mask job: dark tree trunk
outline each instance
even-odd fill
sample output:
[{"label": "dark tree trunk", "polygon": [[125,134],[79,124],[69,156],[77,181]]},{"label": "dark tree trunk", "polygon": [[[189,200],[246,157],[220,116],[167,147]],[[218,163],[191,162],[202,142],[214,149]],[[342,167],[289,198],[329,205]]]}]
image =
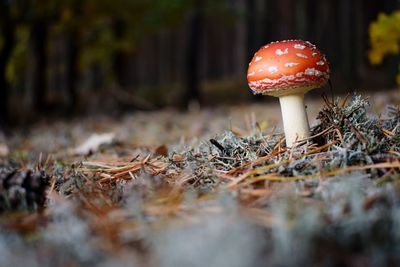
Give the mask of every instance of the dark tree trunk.
[{"label": "dark tree trunk", "polygon": [[256,4],[255,0],[247,0],[246,3],[246,17],[247,47],[247,58],[249,63],[258,48],[256,42],[257,44],[256,31],[256,26],[257,28],[256,21],[255,12],[256,8]]},{"label": "dark tree trunk", "polygon": [[[246,3],[246,31],[247,53],[247,62],[250,62],[255,52],[260,48],[258,43],[257,42],[257,29],[256,4],[256,0],[247,0]],[[261,101],[263,99],[261,95],[253,95],[253,100],[257,101]]]},{"label": "dark tree trunk", "polygon": [[342,60],[341,69],[343,77],[345,78],[347,83],[346,86],[354,86],[353,80],[354,72],[353,63],[354,59],[353,44],[354,40],[353,39],[353,34],[352,30],[353,26],[353,18],[354,14],[352,14],[351,9],[352,2],[347,0],[342,0],[338,3],[340,6],[340,13],[342,17],[340,23],[340,37],[341,41],[340,44],[341,58]]},{"label": "dark tree trunk", "polygon": [[78,66],[79,48],[78,44],[79,40],[77,32],[72,29],[67,35],[67,73],[66,86],[68,97],[68,104],[67,109],[69,113],[75,112],[78,99],[77,87],[78,83]]},{"label": "dark tree trunk", "polygon": [[279,38],[279,32],[277,28],[277,24],[279,23],[278,8],[279,2],[271,1],[265,1],[263,13],[262,24],[263,25],[262,30],[263,35],[265,39],[265,43],[267,43],[278,40]]},{"label": "dark tree trunk", "polygon": [[34,64],[33,89],[33,100],[34,108],[38,111],[42,111],[46,109],[47,105],[46,99],[47,91],[47,43],[48,27],[45,21],[38,21],[33,24],[31,32],[31,36],[32,48],[34,60]]},{"label": "dark tree trunk", "polygon": [[199,68],[199,61],[200,45],[203,38],[204,24],[202,0],[197,0],[195,6],[194,11],[190,19],[189,27],[188,40],[186,51],[185,72],[185,92],[183,97],[182,106],[183,108],[187,108],[188,104],[193,101],[200,101],[200,89]]},{"label": "dark tree trunk", "polygon": [[206,28],[204,36],[205,44],[206,48],[205,49],[207,57],[206,62],[206,70],[205,76],[207,79],[214,80],[223,77],[224,73],[221,67],[223,63],[222,63],[224,56],[225,50],[221,50],[222,43],[224,42],[222,34],[221,29],[218,24],[219,23],[217,19],[210,19],[208,23],[205,21]]},{"label": "dark tree trunk", "polygon": [[[280,0],[278,10],[279,22],[277,26],[279,30],[279,39],[289,39],[293,38],[295,31],[295,12],[296,8],[294,7],[295,5],[295,1],[291,0]],[[274,26],[277,24],[271,24]]]},{"label": "dark tree trunk", "polygon": [[307,0],[299,0],[295,2],[296,6],[295,13],[296,17],[295,26],[296,34],[296,38],[304,39],[308,39],[307,32],[308,27],[307,14]]},{"label": "dark tree trunk", "polygon": [[[120,49],[115,52],[113,62],[116,82],[118,87],[125,88],[129,87],[129,76],[128,74],[129,56],[127,52]],[[127,23],[121,19],[116,19],[113,24],[113,29],[116,40],[120,40],[125,37],[127,29]]]},{"label": "dark tree trunk", "polygon": [[6,122],[8,118],[8,93],[10,89],[10,86],[6,78],[6,70],[7,64],[11,55],[14,44],[14,31],[13,27],[9,24],[5,29],[2,29],[2,33],[4,45],[0,53],[0,125]]},{"label": "dark tree trunk", "polygon": [[15,41],[14,36],[14,32],[15,24],[10,20],[9,8],[7,4],[2,1],[0,3],[0,33],[3,39],[3,46],[0,52],[0,125],[4,124],[8,118],[8,93],[10,89],[10,86],[7,81],[6,76],[6,67],[12,53],[13,48]]},{"label": "dark tree trunk", "polygon": [[364,9],[364,1],[360,0],[356,0],[352,1],[352,5],[353,3],[352,10],[353,15],[354,13],[353,20],[354,18],[353,35],[352,47],[354,50],[354,59],[352,63],[352,67],[354,74],[355,85],[359,86],[360,81],[360,77],[361,77],[364,64],[364,52],[366,49],[365,44],[369,43],[368,42],[367,33],[368,28],[364,28],[363,22],[365,14]]}]

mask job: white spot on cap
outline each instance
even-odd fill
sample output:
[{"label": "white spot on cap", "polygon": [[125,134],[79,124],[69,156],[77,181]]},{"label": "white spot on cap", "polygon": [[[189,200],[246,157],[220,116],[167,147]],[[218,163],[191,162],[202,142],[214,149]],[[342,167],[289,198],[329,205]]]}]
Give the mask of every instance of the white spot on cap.
[{"label": "white spot on cap", "polygon": [[292,62],[288,62],[287,64],[286,62],[284,66],[287,67],[294,67],[300,64],[298,63]]},{"label": "white spot on cap", "polygon": [[265,70],[263,69],[259,69],[258,72],[263,72]]},{"label": "white spot on cap", "polygon": [[268,71],[271,73],[276,73],[278,70],[279,69],[275,66],[270,66],[269,68],[268,66]]},{"label": "white spot on cap", "polygon": [[256,75],[255,74],[255,72],[250,72],[252,73],[248,73],[248,77]]},{"label": "white spot on cap", "polygon": [[309,57],[307,55],[300,53],[296,53],[297,58],[298,57],[307,59]]},{"label": "white spot on cap", "polygon": [[303,72],[300,72],[296,74],[296,77],[301,78],[303,76]]},{"label": "white spot on cap", "polygon": [[322,66],[326,63],[323,61],[318,61],[316,64],[320,66]]},{"label": "white spot on cap", "polygon": [[300,49],[301,50],[305,49],[306,46],[299,44],[295,44],[293,47],[296,49]]},{"label": "white spot on cap", "polygon": [[286,54],[288,54],[288,48],[284,48],[286,49],[283,51],[280,49],[278,49],[275,51],[276,55],[280,56]]},{"label": "white spot on cap", "polygon": [[316,69],[314,68],[308,68],[305,70],[305,74],[308,75],[316,75]]},{"label": "white spot on cap", "polygon": [[319,53],[313,52],[312,55],[314,57]]},{"label": "white spot on cap", "polygon": [[287,76],[287,79],[290,80],[294,80],[295,78],[295,76],[294,75],[291,75]]},{"label": "white spot on cap", "polygon": [[260,61],[264,58],[262,57],[256,56],[255,61],[256,62]]}]

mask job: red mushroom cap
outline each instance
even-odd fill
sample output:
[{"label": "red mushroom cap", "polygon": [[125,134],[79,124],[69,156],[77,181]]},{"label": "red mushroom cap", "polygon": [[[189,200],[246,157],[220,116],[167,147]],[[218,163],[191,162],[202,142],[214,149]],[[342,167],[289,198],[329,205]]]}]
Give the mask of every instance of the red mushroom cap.
[{"label": "red mushroom cap", "polygon": [[329,78],[329,65],[325,57],[314,45],[309,42],[301,40],[289,40],[285,41],[274,42],[264,46],[260,50],[256,52],[252,60],[249,65],[247,77],[249,86],[255,94],[263,94],[275,96],[279,96],[297,93],[304,93],[312,89],[320,87],[326,84]]}]

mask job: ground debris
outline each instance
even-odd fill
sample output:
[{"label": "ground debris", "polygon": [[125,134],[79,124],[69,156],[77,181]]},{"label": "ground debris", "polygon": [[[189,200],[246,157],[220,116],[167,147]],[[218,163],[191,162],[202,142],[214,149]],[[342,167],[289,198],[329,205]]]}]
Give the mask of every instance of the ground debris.
[{"label": "ground debris", "polygon": [[368,100],[355,95],[350,102],[347,98],[339,104],[339,99],[334,102],[326,101],[326,105],[318,115],[319,124],[313,128],[313,135],[308,141],[290,150],[286,149],[281,135],[272,134],[264,135],[257,133],[244,137],[235,135],[232,131],[227,131],[194,147],[187,146],[169,151],[165,145],[161,146],[163,151],[163,156],[158,152],[126,162],[83,162],[81,170],[84,173],[92,172],[99,183],[135,179],[137,175],[143,172],[153,176],[158,175],[173,186],[179,186],[188,185],[195,188],[200,187],[207,190],[211,190],[222,185],[228,185],[228,188],[236,188],[240,185],[251,186],[262,185],[265,181],[278,182],[309,180],[316,180],[341,174],[357,171],[365,171],[371,174],[371,178],[379,179],[384,176],[393,176],[399,168],[400,142],[400,110],[391,107],[386,118],[376,118],[368,115]]},{"label": "ground debris", "polygon": [[[272,132],[253,131],[251,135],[237,134],[232,130],[208,137],[193,146],[184,142],[174,145],[162,144],[141,151],[129,150],[119,157],[107,155],[112,149],[69,163],[58,161],[46,166],[42,172],[30,172],[30,176],[43,173],[44,177],[50,177],[45,206],[46,223],[37,229],[34,243],[19,238],[18,234],[12,237],[0,228],[0,266],[5,256],[18,257],[26,251],[32,253],[27,257],[34,262],[46,250],[47,266],[54,266],[54,262],[78,266],[96,265],[105,266],[125,266],[133,263],[137,266],[324,266],[354,266],[355,259],[362,259],[362,263],[372,262],[382,266],[399,264],[400,238],[398,231],[400,224],[400,110],[391,106],[383,117],[374,117],[368,110],[368,100],[354,95],[351,99],[328,101],[318,116],[319,122],[312,130],[312,137],[291,149],[286,149],[283,135]],[[19,177],[24,172],[18,169],[4,170],[0,177]],[[33,220],[40,221],[40,218],[27,218],[22,225]],[[228,261],[225,252],[230,255]]]},{"label": "ground debris", "polygon": [[36,210],[39,208],[43,208],[46,200],[46,190],[48,186],[49,180],[48,176],[46,175],[44,171],[36,171],[28,169],[0,168],[0,212],[22,210]]},{"label": "ground debris", "polygon": [[73,153],[79,155],[88,155],[97,152],[100,147],[100,146],[105,145],[111,144],[114,140],[115,138],[115,134],[113,133],[106,133],[102,134],[94,134],[92,135],[85,141],[77,147],[73,149]]}]

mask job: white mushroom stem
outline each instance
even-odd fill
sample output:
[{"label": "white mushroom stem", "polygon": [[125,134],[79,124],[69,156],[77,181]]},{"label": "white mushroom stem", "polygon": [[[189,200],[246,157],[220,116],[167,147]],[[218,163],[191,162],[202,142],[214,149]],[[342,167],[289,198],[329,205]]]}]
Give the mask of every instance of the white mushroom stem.
[{"label": "white mushroom stem", "polygon": [[305,107],[304,100],[304,94],[295,94],[293,95],[287,95],[279,97],[282,115],[287,147],[292,147],[296,141],[299,141],[306,138],[310,136],[309,129],[309,124]]}]

